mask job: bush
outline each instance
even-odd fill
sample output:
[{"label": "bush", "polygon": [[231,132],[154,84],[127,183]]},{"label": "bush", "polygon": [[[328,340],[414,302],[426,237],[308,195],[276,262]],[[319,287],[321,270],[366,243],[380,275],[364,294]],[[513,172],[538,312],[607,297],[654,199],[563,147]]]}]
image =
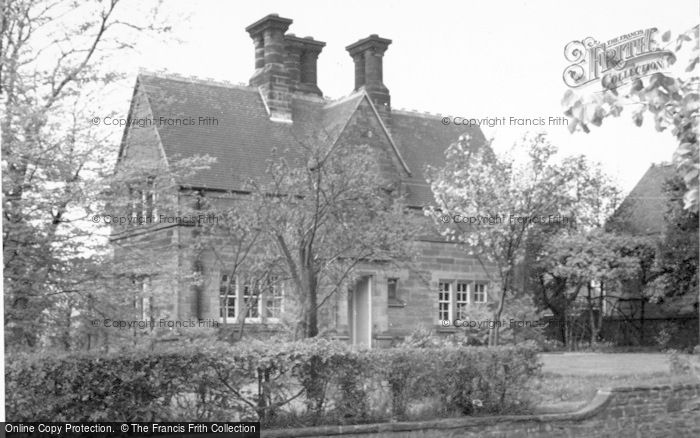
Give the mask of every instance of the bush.
[{"label": "bush", "polygon": [[696,361],[693,355],[685,355],[677,350],[670,350],[668,355],[669,367],[670,373],[675,376],[687,376],[685,375],[700,377],[700,361]]},{"label": "bush", "polygon": [[529,403],[528,383],[539,371],[535,349],[528,347],[486,348],[431,344],[430,348],[403,346],[387,349],[353,351],[345,344],[318,339],[301,342],[266,343],[257,341],[234,345],[211,343],[185,351],[165,350],[140,350],[110,354],[86,353],[58,356],[46,354],[8,356],[6,361],[7,417],[14,421],[259,421],[266,427],[288,427],[327,424],[351,424],[440,415],[466,415],[521,412]]},{"label": "bush", "polygon": [[518,347],[478,348],[467,349],[457,348],[445,351],[440,358],[445,365],[436,386],[445,399],[444,406],[448,413],[457,413],[469,416],[476,413],[489,414],[524,412],[530,405],[527,388],[529,380],[539,374],[540,368],[535,349],[523,346]]}]

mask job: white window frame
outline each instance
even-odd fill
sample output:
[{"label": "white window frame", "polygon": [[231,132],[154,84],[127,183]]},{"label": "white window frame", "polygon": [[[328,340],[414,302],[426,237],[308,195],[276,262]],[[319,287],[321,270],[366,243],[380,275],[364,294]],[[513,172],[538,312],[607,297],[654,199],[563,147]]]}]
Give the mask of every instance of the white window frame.
[{"label": "white window frame", "polygon": [[[279,321],[283,312],[284,304],[284,284],[275,276],[269,276],[266,287],[262,290],[259,302],[260,306],[260,314],[263,315],[266,322],[275,323]],[[269,307],[268,306],[269,302],[273,304],[273,308],[278,307],[278,316],[267,316]],[[278,306],[274,305],[276,301],[280,302]],[[273,293],[277,290],[278,294]]]},{"label": "white window frame", "polygon": [[[234,290],[229,293],[227,299],[234,299],[233,312],[234,316],[222,315],[222,310],[223,300],[222,289],[223,277],[229,274],[219,274],[219,318],[220,322],[233,323],[237,322],[243,304],[248,297],[256,297],[256,305],[248,309],[246,305],[246,311],[257,314],[257,316],[245,316],[245,322],[254,323],[262,323],[263,321],[271,323],[278,323],[284,310],[284,300],[285,294],[284,287],[284,283],[280,282],[275,279],[271,281],[265,286],[255,285],[247,281],[241,282],[238,274],[231,282]],[[275,301],[276,299],[279,303],[279,317],[267,317],[268,301]],[[275,297],[268,294],[273,288],[279,290],[279,295]],[[245,287],[252,291],[257,290],[257,294],[246,294]],[[270,290],[266,289],[270,286]]]},{"label": "white window frame", "polygon": [[[218,293],[219,299],[219,318],[221,322],[231,323],[236,322],[238,315],[238,282],[234,275],[230,283],[233,287],[233,291],[229,291],[227,295],[222,295],[222,290],[225,281],[227,285],[229,275],[223,273],[219,275]],[[228,309],[232,307],[228,305],[228,299],[233,299],[233,316],[228,315]],[[225,276],[227,280],[223,280]],[[225,298],[226,302],[223,302]]]},{"label": "white window frame", "polygon": [[[243,289],[238,291],[240,299],[238,302],[246,304],[246,312],[245,321],[256,323],[261,322],[261,307],[262,291],[259,285],[253,283],[247,280],[242,283]],[[248,307],[246,301],[247,297],[255,297],[256,301],[255,306]],[[247,315],[252,312],[258,313],[257,316],[249,316]],[[246,294],[246,288],[252,293]]]},{"label": "white window frame", "polygon": [[[442,280],[438,282],[438,322],[445,321],[449,321],[453,313],[452,296],[452,281],[447,281]],[[447,312],[447,319],[443,318],[445,312]],[[445,311],[444,306],[447,303],[447,308]]]},{"label": "white window frame", "polygon": [[[476,304],[483,304],[487,303],[488,292],[488,287],[486,283],[482,283],[476,282],[474,284],[473,296],[474,298],[473,302]],[[480,300],[477,299],[477,293],[482,294],[483,294],[483,298]],[[482,288],[481,292],[477,289]]]},{"label": "white window frame", "polygon": [[468,316],[468,312],[471,301],[470,294],[471,296],[471,283],[466,281],[461,280],[457,280],[455,283],[455,292],[454,296],[455,304],[455,319],[466,319]]},{"label": "white window frame", "polygon": [[151,286],[151,282],[149,276],[143,279],[141,284],[142,290],[141,304],[142,318],[143,321],[151,321],[153,317],[152,301]]}]

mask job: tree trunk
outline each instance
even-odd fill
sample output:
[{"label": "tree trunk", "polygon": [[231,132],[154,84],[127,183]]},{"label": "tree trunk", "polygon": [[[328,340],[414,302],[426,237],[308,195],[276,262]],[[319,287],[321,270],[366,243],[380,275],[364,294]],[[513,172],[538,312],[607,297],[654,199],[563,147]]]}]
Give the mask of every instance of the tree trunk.
[{"label": "tree trunk", "polygon": [[595,317],[594,312],[593,299],[591,294],[592,290],[590,282],[587,282],[587,299],[589,318],[589,347],[592,347],[595,342],[594,336],[595,330]]},{"label": "tree trunk", "polygon": [[498,346],[499,342],[500,322],[501,317],[504,307],[504,303],[507,290],[507,286],[505,284],[501,290],[501,294],[498,306],[494,313],[494,323],[490,329],[489,338],[489,346]]},{"label": "tree trunk", "polygon": [[307,302],[308,306],[307,313],[306,336],[304,337],[311,338],[318,335],[318,300],[315,276],[311,273],[308,278],[308,300]]},{"label": "tree trunk", "polygon": [[598,309],[599,309],[597,326],[594,335],[597,342],[599,336],[602,329],[604,318],[604,313],[603,309],[604,305],[604,284],[601,280],[600,286],[599,303]]},{"label": "tree trunk", "polygon": [[645,330],[645,301],[643,297],[641,300],[641,305],[640,326],[640,335],[639,340],[640,338],[639,344],[643,346],[645,342],[645,334],[644,336]]},{"label": "tree trunk", "polygon": [[566,334],[566,311],[565,309],[557,313],[556,312],[554,316],[558,318],[558,323],[560,339],[564,347],[568,346],[568,342]]}]

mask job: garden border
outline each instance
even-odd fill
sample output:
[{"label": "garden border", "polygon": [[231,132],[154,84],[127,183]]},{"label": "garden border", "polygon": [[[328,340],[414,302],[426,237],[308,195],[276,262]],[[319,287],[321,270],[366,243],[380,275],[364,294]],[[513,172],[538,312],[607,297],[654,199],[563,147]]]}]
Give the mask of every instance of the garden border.
[{"label": "garden border", "polygon": [[[586,428],[586,423],[591,419],[591,427],[597,430],[597,437],[601,432],[598,421],[605,421],[609,419],[625,419],[618,424],[637,425],[647,423],[653,430],[653,423],[648,421],[649,416],[661,416],[668,413],[672,417],[679,417],[676,422],[681,429],[673,429],[678,432],[700,433],[700,412],[688,421],[682,414],[687,409],[700,410],[700,383],[694,384],[600,388],[594,398],[585,407],[570,413],[563,413],[455,418],[415,422],[399,422],[353,425],[324,426],[290,429],[263,430],[261,436],[269,438],[288,438],[344,436],[362,437],[379,436],[404,436],[408,433],[421,433],[414,436],[444,436],[446,432],[451,436],[481,436],[490,432],[502,434],[509,431],[522,436],[541,436],[546,435],[561,436],[562,429],[577,429]],[[691,400],[695,406],[688,407],[686,402]],[[638,418],[645,417],[646,421],[634,421]]]}]

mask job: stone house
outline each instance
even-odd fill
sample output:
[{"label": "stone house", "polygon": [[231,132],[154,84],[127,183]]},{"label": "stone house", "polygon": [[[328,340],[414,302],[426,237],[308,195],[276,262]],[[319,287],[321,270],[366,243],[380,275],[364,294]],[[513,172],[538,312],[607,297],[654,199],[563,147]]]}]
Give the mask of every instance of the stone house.
[{"label": "stone house", "polygon": [[[433,201],[423,173],[427,165],[441,165],[445,149],[466,132],[479,144],[486,144],[479,128],[444,125],[440,116],[392,109],[390,91],[383,81],[383,57],[392,41],[373,34],[345,47],[354,62],[355,82],[348,85],[349,94],[336,100],[324,97],[317,83],[317,60],[325,44],[310,37],[300,38],[287,31],[293,20],[271,14],[245,28],[254,43],[254,72],[247,86],[160,73],[140,72],[136,83],[129,113],[130,120],[152,120],[157,122],[127,125],[118,157],[118,168],[127,168],[137,162],[158,161],[167,164],[171,158],[205,154],[217,159],[209,168],[179,183],[177,202],[186,202],[188,194],[197,191],[218,199],[233,195],[245,200],[242,182],[263,172],[271,151],[287,148],[289,138],[321,138],[328,146],[362,144],[381,151],[386,159],[380,166],[405,192],[410,207],[419,211]],[[457,329],[442,326],[441,321],[463,317],[471,307],[494,303],[494,276],[457,246],[438,237],[420,237],[415,242],[418,253],[417,272],[368,266],[363,270],[361,279],[327,306],[325,323],[337,337],[359,345],[374,346],[387,345],[422,327],[448,333]],[[283,285],[256,291],[239,279],[230,279],[207,259],[196,265],[183,249],[195,228],[183,223],[156,223],[128,229],[116,229],[111,238],[120,253],[130,248],[162,246],[161,261],[165,274],[146,279],[139,305],[145,312],[155,305],[148,296],[156,291],[168,298],[160,305],[173,320],[212,320],[222,322],[235,319],[242,310],[235,306],[253,296],[257,304],[246,314],[246,323],[261,330],[274,330],[289,290]],[[137,201],[151,215],[158,202],[150,194],[142,194]],[[203,288],[193,288],[187,279],[194,269],[205,279]]]}]

